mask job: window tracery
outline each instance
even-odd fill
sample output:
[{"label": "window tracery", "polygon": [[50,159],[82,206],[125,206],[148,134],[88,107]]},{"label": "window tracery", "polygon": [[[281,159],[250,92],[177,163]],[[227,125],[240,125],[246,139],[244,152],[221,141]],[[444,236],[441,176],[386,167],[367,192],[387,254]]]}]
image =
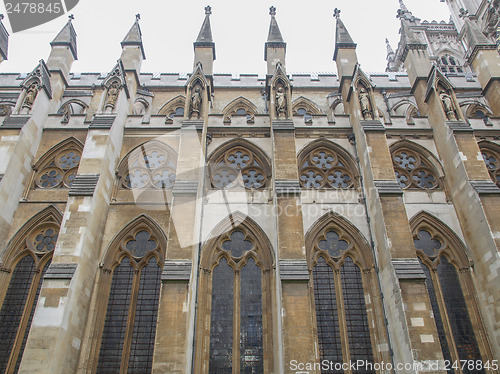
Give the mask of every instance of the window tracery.
[{"label": "window tracery", "polygon": [[438,66],[442,73],[446,74],[449,73],[456,74],[460,74],[464,73],[463,66],[458,62],[456,58],[447,54],[445,54],[437,59],[438,63]]},{"label": "window tracery", "polygon": [[12,240],[11,248],[8,248],[3,268],[12,269],[10,279],[5,284],[0,286],[6,288],[0,314],[0,337],[2,341],[0,345],[0,372],[17,372],[23,355],[37,302],[41,289],[43,278],[51,262],[60,227],[60,213],[50,206],[36,216],[24,226]]},{"label": "window tracery", "polygon": [[497,186],[500,187],[500,147],[486,146],[484,144],[480,144],[480,148],[483,159],[490,175],[490,177]]},{"label": "window tracery", "polygon": [[345,157],[326,146],[318,146],[313,149],[303,156],[299,158],[299,181],[302,187],[315,189],[322,188],[347,189],[356,187],[356,175],[353,171],[352,167]]},{"label": "window tracery", "polygon": [[406,147],[401,147],[392,151],[392,157],[396,178],[402,189],[422,189],[426,190],[435,189],[440,187],[440,182],[437,173],[431,165],[429,161],[425,159],[422,155],[415,151]]},{"label": "window tracery", "polygon": [[243,144],[235,144],[213,158],[210,162],[210,174],[211,184],[213,188],[232,188],[237,186],[252,189],[259,189],[267,187],[269,183],[270,168],[267,162],[263,156],[259,155]]},{"label": "window tracery", "polygon": [[[414,242],[418,257],[425,275],[425,281],[429,295],[444,359],[452,361],[457,360],[482,360],[484,353],[487,348],[486,342],[480,339],[481,334],[476,332],[482,329],[480,321],[477,317],[474,305],[466,301],[467,297],[463,290],[468,291],[468,285],[470,276],[468,272],[469,264],[464,252],[460,242],[443,224],[432,218],[428,218],[425,214],[421,214],[412,220]],[[471,319],[471,312],[474,318]]]},{"label": "window tracery", "polygon": [[255,116],[258,112],[257,108],[251,101],[244,97],[238,97],[232,101],[222,110],[223,118],[223,122],[226,124],[230,124],[233,116],[238,116],[246,118],[247,123],[252,124],[255,120]]},{"label": "window tracery", "polygon": [[35,174],[35,187],[42,189],[67,188],[71,187],[76,176],[81,158],[82,151],[82,147],[80,143],[74,139],[68,139],[47,152],[34,167],[36,171]]},{"label": "window tracery", "polygon": [[99,328],[100,339],[95,347],[98,351],[95,373],[121,372],[126,369],[128,373],[144,374],[152,371],[154,344],[156,333],[156,323],[158,314],[163,256],[166,240],[161,233],[146,217],[142,216],[125,227],[112,244],[101,266],[104,287],[108,289],[107,303],[104,320]]},{"label": "window tracery", "polygon": [[177,157],[173,151],[165,144],[157,141],[150,141],[137,147],[128,154],[122,161],[118,169],[118,173],[120,177],[120,188],[125,189],[146,189],[150,188],[162,190],[163,189],[171,189],[175,183],[176,163]]}]

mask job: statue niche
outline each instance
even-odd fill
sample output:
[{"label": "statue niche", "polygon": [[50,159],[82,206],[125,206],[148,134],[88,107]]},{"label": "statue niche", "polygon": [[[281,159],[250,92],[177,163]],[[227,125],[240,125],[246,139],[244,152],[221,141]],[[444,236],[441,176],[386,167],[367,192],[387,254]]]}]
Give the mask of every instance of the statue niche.
[{"label": "statue niche", "polygon": [[189,116],[190,119],[199,119],[200,117],[202,105],[202,95],[201,86],[197,84],[194,88],[192,92],[190,105]]},{"label": "statue niche", "polygon": [[283,119],[287,118],[287,100],[285,88],[281,85],[276,86],[275,102],[276,116],[279,119]]},{"label": "statue niche", "polygon": [[448,120],[449,121],[456,121],[458,120],[457,115],[453,101],[453,99],[449,92],[441,85],[439,85],[437,91],[438,91],[442,106]]},{"label": "statue niche", "polygon": [[21,114],[28,114],[31,110],[37,95],[40,89],[40,86],[38,81],[32,81],[29,85],[26,90],[26,92],[21,109]]},{"label": "statue niche", "polygon": [[372,120],[374,119],[372,106],[371,104],[370,95],[368,91],[364,85],[359,83],[358,88],[358,93],[360,106],[363,119],[364,120]]},{"label": "statue niche", "polygon": [[114,109],[115,109],[118,97],[120,92],[121,86],[120,82],[116,81],[113,81],[108,87],[107,94],[104,107],[104,112],[107,113],[113,113]]}]

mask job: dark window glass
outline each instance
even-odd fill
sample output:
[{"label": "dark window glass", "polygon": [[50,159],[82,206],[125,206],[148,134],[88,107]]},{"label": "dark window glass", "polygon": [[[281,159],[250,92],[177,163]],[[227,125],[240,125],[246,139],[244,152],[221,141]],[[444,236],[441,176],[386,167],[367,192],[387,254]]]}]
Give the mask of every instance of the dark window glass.
[{"label": "dark window glass", "polygon": [[238,109],[235,113],[235,115],[240,116],[246,116],[246,114],[247,114],[245,109],[242,108]]},{"label": "dark window glass", "polygon": [[[480,361],[481,357],[478,346],[463,295],[458,276],[455,268],[443,255],[437,268],[437,272],[450,324],[458,354],[460,360],[475,360]],[[463,373],[476,373],[480,372],[484,373],[484,370],[477,370],[469,371],[466,366]]]},{"label": "dark window glass", "polygon": [[240,356],[240,373],[245,374],[260,373],[264,373],[263,362],[263,347],[262,314],[262,293],[261,270],[256,264],[253,258],[250,258],[245,266],[241,270],[241,315]]},{"label": "dark window glass", "polygon": [[[350,257],[347,257],[342,267],[340,272],[342,284],[344,306],[346,319],[346,325],[349,343],[350,357],[351,362],[353,361],[362,360],[373,364],[373,357],[364,294],[364,292],[360,270]],[[360,370],[356,373],[374,373],[374,370]]]},{"label": "dark window glass", "polygon": [[0,372],[5,372],[13,346],[31,286],[35,268],[35,264],[33,258],[28,255],[21,259],[17,264],[13,272],[0,314]]},{"label": "dark window glass", "polygon": [[43,278],[49,266],[50,266],[51,260],[49,260],[43,268],[40,280],[38,283],[36,294],[33,303],[25,332],[24,334],[20,352],[17,359],[16,366],[14,372],[17,373],[19,369],[22,358],[26,344],[33,318],[43,281]]},{"label": "dark window glass", "polygon": [[233,270],[228,264],[226,259],[222,258],[218,266],[214,267],[212,281],[212,297],[211,314],[210,337],[209,374],[232,374],[233,318]]},{"label": "dark window glass", "polygon": [[[326,360],[333,362],[343,362],[338,319],[338,314],[333,271],[327,264],[323,257],[319,257],[317,264],[313,267],[313,278],[317,326],[320,355],[321,361]],[[343,373],[343,369],[339,371],[333,371],[333,373]]]},{"label": "dark window glass", "polygon": [[98,362],[97,373],[115,374],[120,372],[124,339],[126,334],[126,329],[131,293],[134,271],[129,259],[126,256],[119,265],[114,270],[103,332],[102,337]]},{"label": "dark window glass", "polygon": [[249,250],[253,249],[253,245],[251,241],[245,239],[245,234],[241,231],[235,231],[230,235],[231,240],[228,240],[223,243],[222,246],[224,250],[230,252],[233,257],[240,257]]},{"label": "dark window glass", "polygon": [[[432,280],[431,274],[429,268],[425,265],[419,260],[420,262],[426,277],[425,283],[429,294],[432,309],[442,350],[444,360],[449,360],[447,361],[452,362],[448,343],[446,337],[442,318],[436,294]],[[453,370],[449,369],[448,373],[453,373]]]},{"label": "dark window glass", "polygon": [[133,331],[128,369],[128,374],[139,374],[150,373],[152,369],[154,347],[157,317],[161,280],[161,269],[158,265],[155,258],[153,256],[146,266],[142,268],[141,273]]}]

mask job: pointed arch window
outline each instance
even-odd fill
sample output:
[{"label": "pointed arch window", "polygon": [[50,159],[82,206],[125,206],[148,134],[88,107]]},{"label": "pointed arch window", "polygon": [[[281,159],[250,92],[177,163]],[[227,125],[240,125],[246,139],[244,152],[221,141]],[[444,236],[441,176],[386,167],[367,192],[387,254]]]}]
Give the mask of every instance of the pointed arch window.
[{"label": "pointed arch window", "polygon": [[240,225],[213,240],[205,253],[209,253],[202,261],[203,272],[200,282],[203,296],[199,302],[208,313],[199,316],[198,324],[199,328],[197,339],[199,348],[195,371],[202,373],[230,373],[234,372],[249,373],[271,373],[273,365],[272,354],[272,334],[264,332],[272,330],[272,313],[271,280],[272,258],[262,246],[262,241],[254,235],[250,229],[244,225]]},{"label": "pointed arch window", "polygon": [[0,338],[2,342],[0,346],[0,373],[16,373],[20,366],[41,288],[43,278],[51,262],[59,231],[61,214],[50,208],[41,213],[25,225],[12,240],[13,246],[7,249],[7,255],[0,271],[7,271],[8,278],[0,286],[0,300],[2,304],[0,311]]},{"label": "pointed arch window", "polygon": [[303,188],[319,189],[323,188],[343,189],[356,188],[357,174],[352,163],[346,155],[343,155],[325,144],[319,144],[315,147],[302,153],[299,157],[299,182]]},{"label": "pointed arch window", "polygon": [[428,159],[421,153],[409,148],[409,147],[402,146],[394,149],[391,151],[394,170],[398,182],[402,189],[412,189],[433,190],[441,188],[441,182],[435,168]]},{"label": "pointed arch window", "polygon": [[113,373],[122,372],[142,374],[152,372],[152,366],[161,281],[161,275],[163,263],[163,256],[166,240],[157,229],[153,229],[146,218],[141,218],[124,229],[111,246],[102,267],[103,287],[108,290],[107,304],[105,312],[105,318],[100,328],[102,333],[97,345],[98,356],[95,373]]},{"label": "pointed arch window", "polygon": [[268,161],[262,153],[252,150],[252,147],[244,143],[235,143],[227,147],[223,148],[210,157],[209,166],[210,164],[210,180],[212,188],[229,188],[240,187],[250,189],[260,189],[269,186],[270,169]]},{"label": "pointed arch window", "polygon": [[[425,281],[429,295],[444,359],[452,362],[462,360],[484,361],[485,357],[489,357],[487,342],[482,338],[484,330],[475,304],[472,297],[466,296],[470,291],[471,282],[468,261],[464,251],[460,242],[449,229],[439,222],[432,222],[422,215],[413,220],[413,228],[414,242],[418,257],[425,275]],[[485,370],[478,370],[468,371],[466,366],[462,372],[480,373]]]},{"label": "pointed arch window", "polygon": [[331,222],[314,229],[308,237],[313,236],[308,256],[312,279],[315,307],[315,313],[321,362],[325,360],[333,362],[345,362],[363,360],[373,364],[378,359],[374,352],[375,330],[373,320],[374,316],[368,313],[368,309],[373,310],[373,305],[366,305],[375,299],[372,266],[366,263],[366,258],[360,253],[359,244],[355,242],[350,234],[335,223]]},{"label": "pointed arch window", "polygon": [[500,146],[492,144],[486,143],[480,143],[480,148],[482,156],[487,168],[491,178],[496,185],[500,188]]},{"label": "pointed arch window", "polygon": [[175,179],[177,156],[175,152],[167,145],[158,141],[149,141],[133,149],[121,162],[118,170],[120,189],[157,189],[159,190],[170,189],[174,186]]},{"label": "pointed arch window", "polygon": [[77,174],[83,147],[79,141],[71,137],[57,145],[47,152],[34,166],[35,172],[34,182],[35,188],[40,189],[70,188]]}]

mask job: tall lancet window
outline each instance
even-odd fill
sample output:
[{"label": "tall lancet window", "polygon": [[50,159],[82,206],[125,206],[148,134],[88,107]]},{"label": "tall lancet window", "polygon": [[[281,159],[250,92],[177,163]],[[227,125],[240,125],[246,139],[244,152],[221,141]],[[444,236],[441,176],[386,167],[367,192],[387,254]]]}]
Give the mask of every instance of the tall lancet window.
[{"label": "tall lancet window", "polygon": [[202,276],[200,280],[200,308],[207,311],[206,315],[199,315],[198,348],[195,372],[216,374],[227,373],[271,373],[273,364],[272,335],[263,333],[272,326],[271,310],[272,304],[270,292],[272,263],[272,258],[260,240],[247,228],[241,225],[212,241],[204,259]]},{"label": "tall lancet window", "polygon": [[145,217],[141,217],[135,224],[130,224],[112,245],[103,264],[101,277],[109,292],[103,325],[101,338],[95,348],[99,347],[96,373],[114,373],[123,372],[141,374],[150,373],[152,369],[154,347],[161,281],[161,277],[165,240],[160,232],[151,225]]},{"label": "tall lancet window", "polygon": [[61,218],[61,214],[54,208],[50,207],[41,212],[21,228],[14,238],[10,241],[11,245],[6,251],[6,255],[2,262],[2,271],[6,271],[5,283],[0,284],[0,300],[3,300],[0,312],[0,373],[17,373],[22,359],[37,303],[41,289],[43,278],[51,262],[58,236]]},{"label": "tall lancet window", "polygon": [[[426,284],[429,295],[444,359],[451,362],[463,360],[481,361],[486,362],[491,353],[484,337],[483,327],[473,298],[470,294],[471,279],[469,262],[459,239],[443,224],[432,217],[428,218],[425,214],[421,215],[412,220],[415,247],[426,278]],[[464,367],[461,372],[468,373],[484,373],[483,369],[475,367]]]},{"label": "tall lancet window", "polygon": [[[306,241],[308,245],[308,266],[311,271],[314,296],[316,325],[319,346],[320,360],[339,364],[362,360],[372,365],[380,360],[376,349],[380,327],[375,322],[375,313],[380,313],[380,305],[376,305],[376,298],[378,293],[370,250],[367,244],[360,238],[354,239],[356,234],[354,230],[335,223],[340,217],[325,217],[307,234]],[[338,366],[335,370],[322,371],[328,373],[344,373]],[[368,373],[376,373],[368,365],[363,372]]]}]

